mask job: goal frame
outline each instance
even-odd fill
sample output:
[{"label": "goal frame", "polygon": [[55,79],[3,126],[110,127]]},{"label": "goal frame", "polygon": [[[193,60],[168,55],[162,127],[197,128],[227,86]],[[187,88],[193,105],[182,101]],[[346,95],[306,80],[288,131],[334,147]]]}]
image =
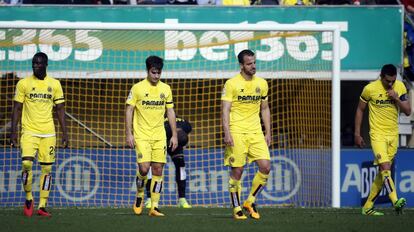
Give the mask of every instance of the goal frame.
[{"label": "goal frame", "polygon": [[209,30],[232,31],[296,31],[315,32],[320,31],[329,32],[333,33],[332,48],[332,92],[331,99],[332,103],[331,116],[332,152],[332,207],[337,208],[341,207],[340,196],[340,93],[340,29],[339,25],[308,24],[310,25],[289,24],[265,25],[259,24],[235,24],[225,23],[221,24],[213,23],[179,23],[175,24],[157,23],[120,23],[98,22],[69,22],[15,21],[0,21],[0,29],[66,29],[89,30],[172,30],[181,30],[204,31]]}]

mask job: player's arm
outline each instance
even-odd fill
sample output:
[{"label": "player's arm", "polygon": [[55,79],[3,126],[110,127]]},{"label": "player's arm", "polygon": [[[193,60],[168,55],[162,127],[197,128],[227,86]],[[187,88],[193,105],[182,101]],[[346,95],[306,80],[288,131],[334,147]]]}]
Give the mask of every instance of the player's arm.
[{"label": "player's arm", "polygon": [[388,91],[387,89],[387,94],[390,98],[394,100],[396,105],[399,107],[400,111],[401,111],[408,116],[411,114],[411,106],[406,96],[406,94],[404,94],[399,97],[397,92],[393,89],[389,89]]},{"label": "player's arm", "polygon": [[230,112],[232,104],[232,103],[228,101],[222,100],[222,123],[224,134],[224,143],[229,146],[234,146],[234,144],[230,131]]},{"label": "player's arm", "polygon": [[64,103],[61,103],[56,105],[56,110],[57,118],[61,127],[62,133],[62,146],[65,148],[67,148],[69,144],[69,142],[67,130],[65,116],[65,110]]},{"label": "player's arm", "polygon": [[134,110],[135,106],[127,104],[125,112],[125,122],[126,136],[126,140],[127,144],[129,147],[134,148],[135,144],[134,138],[132,132],[132,121],[134,113]]},{"label": "player's arm", "polygon": [[270,118],[270,111],[269,107],[268,100],[265,100],[261,102],[261,115],[262,119],[265,129],[265,139],[268,146],[270,146],[272,141],[271,127]]},{"label": "player's arm", "polygon": [[20,121],[22,113],[23,103],[15,101],[14,102],[13,108],[12,110],[11,125],[10,144],[10,145],[14,147],[17,143],[17,134],[18,122]]},{"label": "player's arm", "polygon": [[170,141],[169,146],[171,149],[171,151],[173,151],[177,148],[178,144],[177,134],[176,117],[175,113],[174,108],[167,108],[167,116],[168,120],[171,130],[172,135]]},{"label": "player's arm", "polygon": [[358,105],[357,108],[355,116],[355,121],[354,136],[354,140],[356,145],[361,148],[365,145],[365,143],[360,133],[361,126],[362,124],[363,116],[367,103],[361,100],[360,100]]}]

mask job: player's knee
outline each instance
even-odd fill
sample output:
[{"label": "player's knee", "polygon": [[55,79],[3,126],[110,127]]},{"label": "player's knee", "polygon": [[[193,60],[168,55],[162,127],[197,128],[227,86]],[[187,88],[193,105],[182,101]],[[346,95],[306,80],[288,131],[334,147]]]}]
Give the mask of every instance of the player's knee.
[{"label": "player's knee", "polygon": [[44,174],[50,174],[52,170],[52,165],[41,165],[41,173]]},{"label": "player's knee", "polygon": [[185,161],[183,156],[182,155],[178,155],[174,157],[173,156],[172,160],[176,168],[185,167]]},{"label": "player's knee", "polygon": [[24,171],[28,171],[32,170],[33,162],[34,161],[28,160],[23,160],[22,163],[22,167]]},{"label": "player's knee", "polygon": [[262,174],[268,175],[270,172],[270,168],[271,170],[270,166],[266,166],[264,167],[260,167],[259,170]]}]

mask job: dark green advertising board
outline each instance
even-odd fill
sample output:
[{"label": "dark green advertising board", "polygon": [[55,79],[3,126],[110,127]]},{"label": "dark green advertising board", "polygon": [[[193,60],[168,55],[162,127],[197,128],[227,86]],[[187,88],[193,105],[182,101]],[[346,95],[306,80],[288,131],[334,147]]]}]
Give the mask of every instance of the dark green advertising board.
[{"label": "dark green advertising board", "polygon": [[[0,21],[63,21],[112,22],[167,23],[224,23],[275,24],[279,23],[300,24],[338,24],[341,28],[341,61],[342,79],[374,79],[380,67],[385,63],[393,63],[399,66],[402,62],[402,41],[403,15],[401,7],[258,7],[187,7],[173,6],[101,7],[21,6],[19,7],[0,7]],[[75,67],[86,71],[92,66],[96,69],[96,65],[90,65],[91,61],[100,64],[102,70],[126,70],[143,69],[142,62],[136,62],[133,56],[125,56],[128,61],[126,66],[111,66],[110,62],[106,62],[112,56],[119,56],[116,52],[109,50],[100,51],[101,47],[109,45],[116,47],[116,42],[108,31],[91,31],[78,33],[86,33],[83,37],[73,33],[58,35],[65,40],[66,49],[61,49],[55,46],[48,48],[32,45],[29,41],[39,39],[45,35],[45,30],[37,30],[30,32],[19,30],[0,29],[0,67],[15,63],[14,67],[24,67],[25,62],[28,66],[33,51],[49,49],[54,70],[64,69],[69,61]],[[169,64],[174,68],[184,67],[186,62],[205,62],[207,66],[212,67],[219,63],[234,63],[234,48],[230,47],[226,55],[219,60],[201,55],[199,50],[195,50],[192,54],[184,59],[177,57],[171,56]],[[165,54],[162,48],[166,44],[166,40],[175,40],[170,34],[162,32],[150,35],[154,47],[161,47],[157,53],[168,60],[168,54]],[[331,48],[319,42],[316,54],[307,60],[295,60],[304,67],[311,67],[315,59],[324,61],[323,52]],[[290,61],[296,59],[290,55],[286,45],[284,54],[275,58],[272,62],[278,59]],[[27,43],[22,46],[13,46],[16,37],[28,39]],[[31,52],[24,56],[18,53],[28,48]],[[195,41],[199,41],[202,34],[193,33]],[[93,45],[86,42],[78,38],[87,38],[94,41]],[[136,39],[132,35],[124,34],[124,38]],[[258,62],[270,62],[258,59]]]}]

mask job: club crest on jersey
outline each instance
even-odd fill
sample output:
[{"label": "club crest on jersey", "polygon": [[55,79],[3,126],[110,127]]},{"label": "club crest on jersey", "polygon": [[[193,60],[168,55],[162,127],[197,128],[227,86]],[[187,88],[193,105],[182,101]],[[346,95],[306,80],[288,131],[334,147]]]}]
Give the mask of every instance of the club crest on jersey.
[{"label": "club crest on jersey", "polygon": [[261,91],[260,87],[256,87],[255,91],[256,93],[260,93]]},{"label": "club crest on jersey", "polygon": [[52,92],[52,89],[49,85],[47,89],[48,92]]},{"label": "club crest on jersey", "polygon": [[161,99],[165,99],[165,94],[163,93],[161,93],[160,96]]},{"label": "club crest on jersey", "polygon": [[235,159],[232,155],[230,158],[229,156],[229,162],[230,164],[234,163]]},{"label": "club crest on jersey", "polygon": [[379,154],[376,155],[377,160],[380,160],[381,159],[381,155]]}]

